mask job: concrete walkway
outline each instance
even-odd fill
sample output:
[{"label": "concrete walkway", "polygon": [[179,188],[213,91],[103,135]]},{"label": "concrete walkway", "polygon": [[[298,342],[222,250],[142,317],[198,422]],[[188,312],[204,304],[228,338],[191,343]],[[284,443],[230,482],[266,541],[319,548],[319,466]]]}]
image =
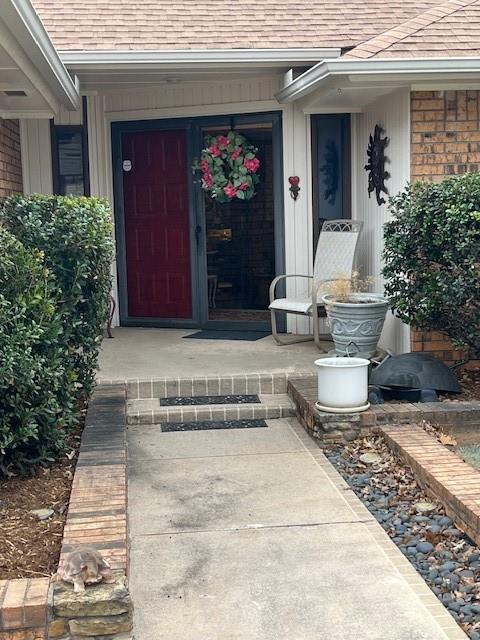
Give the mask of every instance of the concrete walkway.
[{"label": "concrete walkway", "polygon": [[129,511],[131,540],[130,581],[135,607],[135,640],[347,640],[441,640],[466,637],[382,530],[340,478],[317,447],[293,419],[268,421],[268,428],[161,433],[159,426],[137,426],[129,428]]}]

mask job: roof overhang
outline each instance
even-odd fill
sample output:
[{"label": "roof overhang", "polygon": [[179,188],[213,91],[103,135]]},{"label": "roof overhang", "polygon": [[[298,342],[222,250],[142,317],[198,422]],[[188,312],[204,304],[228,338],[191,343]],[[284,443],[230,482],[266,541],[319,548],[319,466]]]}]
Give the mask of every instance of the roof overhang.
[{"label": "roof overhang", "polygon": [[28,0],[1,0],[0,23],[0,117],[50,117],[62,106],[69,110],[79,109],[81,102],[77,80],[73,80],[56,51],[36,12]]},{"label": "roof overhang", "polygon": [[293,68],[309,68],[320,60],[340,57],[341,52],[340,48],[283,48],[281,49],[209,49],[120,51],[122,50],[68,51],[60,51],[61,59],[71,72],[78,74],[84,88],[93,88],[101,86],[150,83],[161,83],[165,81],[190,81],[210,79],[227,79],[233,77],[246,77],[277,73]]},{"label": "roof overhang", "polygon": [[378,59],[364,60],[348,59],[324,60],[311,68],[284,87],[275,97],[281,103],[299,102],[307,110],[322,106],[333,109],[360,110],[363,104],[400,87],[430,88],[473,87],[480,84],[480,58],[426,58]]}]

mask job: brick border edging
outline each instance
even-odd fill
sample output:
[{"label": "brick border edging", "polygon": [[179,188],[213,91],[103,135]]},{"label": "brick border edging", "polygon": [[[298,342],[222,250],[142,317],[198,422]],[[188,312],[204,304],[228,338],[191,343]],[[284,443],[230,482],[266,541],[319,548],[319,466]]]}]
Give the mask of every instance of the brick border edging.
[{"label": "brick border edging", "polygon": [[309,378],[297,378],[288,380],[287,393],[294,403],[299,420],[311,435],[325,443],[339,443],[352,440],[372,429],[381,427],[388,424],[409,424],[423,421],[427,421],[440,426],[464,425],[468,427],[480,427],[480,401],[421,403],[386,403],[382,405],[372,405],[366,412],[347,414],[337,414],[318,411],[315,407],[317,396],[316,380]]},{"label": "brick border edging", "polygon": [[446,512],[455,522],[476,544],[480,546],[480,471],[471,466],[441,444],[420,427],[412,425],[390,425],[379,428],[389,446],[412,470],[416,479],[425,491],[444,505]]},{"label": "brick border edging", "polygon": [[[125,385],[98,386],[89,405],[70,497],[68,513],[63,534],[60,563],[73,547],[85,544],[97,548],[108,561],[120,581],[128,572],[127,519],[126,436],[126,423],[125,414],[126,398]],[[0,640],[43,640],[60,637],[66,638],[69,619],[54,616],[56,583],[51,582],[49,578],[0,580]],[[127,591],[122,596],[131,616],[131,603]],[[108,498],[108,509],[104,504]]]}]

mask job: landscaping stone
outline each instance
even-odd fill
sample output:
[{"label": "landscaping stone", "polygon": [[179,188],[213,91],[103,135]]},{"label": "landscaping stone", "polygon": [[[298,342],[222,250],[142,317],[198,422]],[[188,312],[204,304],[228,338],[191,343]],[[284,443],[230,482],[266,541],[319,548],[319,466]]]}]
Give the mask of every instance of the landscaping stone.
[{"label": "landscaping stone", "polygon": [[362,463],[370,465],[378,462],[381,460],[381,456],[376,453],[372,452],[368,452],[364,454],[362,454],[359,459]]},{"label": "landscaping stone", "polygon": [[132,610],[132,602],[126,584],[126,579],[124,575],[116,575],[115,582],[110,584],[101,583],[93,586],[87,586],[85,592],[76,595],[73,591],[73,586],[65,583],[56,583],[54,587],[53,600],[53,611],[54,615],[65,618],[111,616],[128,613]]},{"label": "landscaping stone", "polygon": [[66,633],[66,629],[65,620],[60,618],[58,618],[52,621],[51,621],[48,627],[48,637],[53,639],[60,638]]},{"label": "landscaping stone", "polygon": [[54,514],[54,510],[50,508],[41,508],[39,509],[35,509],[30,511],[31,514],[35,516],[40,520],[46,520],[53,516]]},{"label": "landscaping stone", "polygon": [[132,627],[132,617],[130,613],[125,613],[120,615],[97,617],[93,616],[73,619],[69,621],[69,628],[71,633],[78,636],[94,637],[100,635],[112,635],[130,631]]},{"label": "landscaping stone", "polygon": [[414,505],[417,511],[418,512],[422,514],[427,514],[432,512],[436,510],[436,505],[430,502],[426,501],[420,501],[422,502],[418,502]]}]

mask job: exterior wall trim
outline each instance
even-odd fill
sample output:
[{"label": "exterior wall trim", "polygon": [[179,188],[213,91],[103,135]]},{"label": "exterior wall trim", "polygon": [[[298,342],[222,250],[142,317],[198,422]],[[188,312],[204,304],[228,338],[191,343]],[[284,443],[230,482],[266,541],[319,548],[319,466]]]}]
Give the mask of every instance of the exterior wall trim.
[{"label": "exterior wall trim", "polygon": [[276,94],[277,101],[284,103],[293,102],[309,94],[320,87],[324,81],[333,77],[344,76],[346,82],[350,82],[352,77],[359,83],[359,78],[370,79],[374,76],[376,81],[385,81],[391,85],[393,80],[398,83],[412,82],[421,80],[452,78],[457,83],[462,73],[477,81],[480,70],[480,58],[425,58],[379,59],[375,58],[366,60],[324,60],[307,71]]},{"label": "exterior wall trim", "polygon": [[127,50],[60,51],[60,56],[65,65],[75,69],[86,68],[90,69],[97,68],[103,70],[107,68],[150,68],[162,68],[166,66],[174,66],[178,68],[185,65],[187,69],[208,65],[216,65],[247,64],[251,67],[259,63],[275,66],[283,66],[287,63],[297,63],[315,62],[328,58],[338,58],[341,54],[341,48],[313,48],[227,49],[149,50]]},{"label": "exterior wall trim", "polygon": [[80,99],[78,79],[73,80],[65,67],[53,45],[39,17],[30,3],[23,0],[3,0],[1,20],[9,33],[2,34],[2,46],[8,46],[9,53],[17,63],[19,67],[42,94],[52,108],[56,108],[56,104],[52,103],[52,99],[72,110],[77,110],[80,106]]}]

